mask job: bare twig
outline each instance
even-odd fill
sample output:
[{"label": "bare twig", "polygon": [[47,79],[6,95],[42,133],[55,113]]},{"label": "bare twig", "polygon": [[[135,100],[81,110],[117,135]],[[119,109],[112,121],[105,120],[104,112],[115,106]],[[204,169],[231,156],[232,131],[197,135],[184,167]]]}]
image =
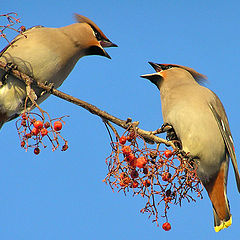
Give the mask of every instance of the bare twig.
[{"label": "bare twig", "polygon": [[[45,90],[46,92],[58,97],[67,101],[75,104],[85,109],[91,113],[100,117],[117,125],[122,128],[127,129],[131,126],[134,126],[137,133],[147,141],[147,142],[160,144],[162,143],[166,145],[170,146],[174,149],[176,149],[175,145],[170,141],[160,138],[155,135],[159,132],[157,131],[147,131],[139,128],[138,126],[139,122],[132,122],[127,119],[126,121],[118,118],[100,109],[93,105],[74,97],[70,95],[53,88],[51,85],[46,85],[42,83],[37,82],[32,78],[25,74],[18,71],[17,69],[13,68],[9,74],[10,74],[23,81],[24,81],[28,86],[30,82],[31,84],[37,86]],[[0,61],[0,68],[6,71],[6,64]]]}]

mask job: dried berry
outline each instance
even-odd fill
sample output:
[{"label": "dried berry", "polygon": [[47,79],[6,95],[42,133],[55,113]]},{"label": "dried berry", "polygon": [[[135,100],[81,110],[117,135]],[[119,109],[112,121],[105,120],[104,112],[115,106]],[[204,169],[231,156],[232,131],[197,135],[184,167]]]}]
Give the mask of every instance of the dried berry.
[{"label": "dried berry", "polygon": [[166,192],[166,196],[169,197],[171,194],[171,190],[169,188]]},{"label": "dried berry", "polygon": [[149,179],[143,181],[143,184],[145,187],[149,187],[151,184]]},{"label": "dried berry", "polygon": [[138,177],[139,175],[137,171],[135,170],[133,170],[130,175],[131,175],[131,176],[133,179]]},{"label": "dried berry", "polygon": [[167,172],[164,172],[162,175],[162,180],[165,181],[169,181],[171,178],[171,173]]},{"label": "dried berry", "polygon": [[25,145],[25,141],[22,141],[21,144],[22,149]]},{"label": "dried berry", "polygon": [[21,123],[22,126],[26,126],[26,120],[22,120]]},{"label": "dried berry", "polygon": [[64,144],[62,147],[62,150],[60,151],[66,151],[68,148],[68,144]]},{"label": "dried berry", "polygon": [[34,154],[38,155],[40,152],[40,150],[37,146],[34,150]]},{"label": "dried berry", "polygon": [[152,159],[156,159],[157,155],[157,152],[156,151],[152,151],[150,152],[150,156]]},{"label": "dried berry", "polygon": [[144,167],[146,168],[143,168],[143,172],[144,174],[148,174],[148,168]]},{"label": "dried berry", "polygon": [[45,122],[44,125],[45,128],[49,128],[50,127],[50,123],[49,122]]}]

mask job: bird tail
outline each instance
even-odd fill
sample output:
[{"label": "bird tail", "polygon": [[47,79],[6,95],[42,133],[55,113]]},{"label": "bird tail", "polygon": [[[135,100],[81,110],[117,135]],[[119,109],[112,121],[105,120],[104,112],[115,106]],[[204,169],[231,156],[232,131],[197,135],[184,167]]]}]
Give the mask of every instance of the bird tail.
[{"label": "bird tail", "polygon": [[[220,219],[220,218],[217,213],[214,207],[213,206],[214,222],[214,228],[216,232],[218,232],[223,229],[228,227],[231,226],[232,222],[232,217],[229,211],[227,211],[226,215],[227,217],[223,219]],[[228,208],[229,210],[229,205]]]},{"label": "bird tail", "polygon": [[226,187],[228,171],[228,163],[229,159],[227,159],[227,160],[223,162],[217,175],[214,179],[206,184],[204,184],[209,196],[213,206],[214,222],[214,228],[216,232],[218,232],[223,229],[229,227],[232,223],[232,218],[228,201],[226,193]]}]

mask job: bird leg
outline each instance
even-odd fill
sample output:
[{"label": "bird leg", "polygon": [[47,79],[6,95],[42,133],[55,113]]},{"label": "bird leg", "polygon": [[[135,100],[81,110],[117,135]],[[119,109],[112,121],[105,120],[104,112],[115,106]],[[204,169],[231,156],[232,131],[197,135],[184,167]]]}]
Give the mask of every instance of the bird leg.
[{"label": "bird leg", "polygon": [[176,153],[180,158],[185,159],[187,160],[192,168],[194,167],[194,164],[198,164],[199,157],[198,156],[194,156],[190,154],[185,152],[184,150],[180,149],[179,148],[176,152]]},{"label": "bird leg", "polygon": [[176,133],[172,125],[168,124],[169,123],[165,123],[160,127],[162,128],[160,128],[162,132],[166,132],[166,138],[168,141],[172,141],[174,144],[178,149],[182,149],[182,145],[180,139],[178,138]]},{"label": "bird leg", "polygon": [[4,68],[5,72],[0,81],[0,87],[1,87],[5,84],[8,77],[12,70],[13,69],[17,67],[12,63],[6,63],[5,70]]}]

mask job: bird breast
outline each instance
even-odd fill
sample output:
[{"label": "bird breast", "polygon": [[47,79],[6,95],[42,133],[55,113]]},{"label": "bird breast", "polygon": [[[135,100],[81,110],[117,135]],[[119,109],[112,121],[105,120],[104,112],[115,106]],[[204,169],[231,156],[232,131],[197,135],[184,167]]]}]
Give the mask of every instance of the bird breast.
[{"label": "bird breast", "polygon": [[219,169],[220,163],[226,159],[226,154],[224,141],[222,137],[216,121],[207,103],[207,99],[194,95],[194,92],[188,93],[181,92],[181,97],[177,96],[176,92],[172,97],[170,93],[169,99],[166,98],[162,99],[162,106],[164,122],[172,125],[178,137],[182,141],[183,150],[188,153],[188,152],[193,156],[199,157],[199,171],[203,176],[206,170],[210,175],[214,175]]}]

